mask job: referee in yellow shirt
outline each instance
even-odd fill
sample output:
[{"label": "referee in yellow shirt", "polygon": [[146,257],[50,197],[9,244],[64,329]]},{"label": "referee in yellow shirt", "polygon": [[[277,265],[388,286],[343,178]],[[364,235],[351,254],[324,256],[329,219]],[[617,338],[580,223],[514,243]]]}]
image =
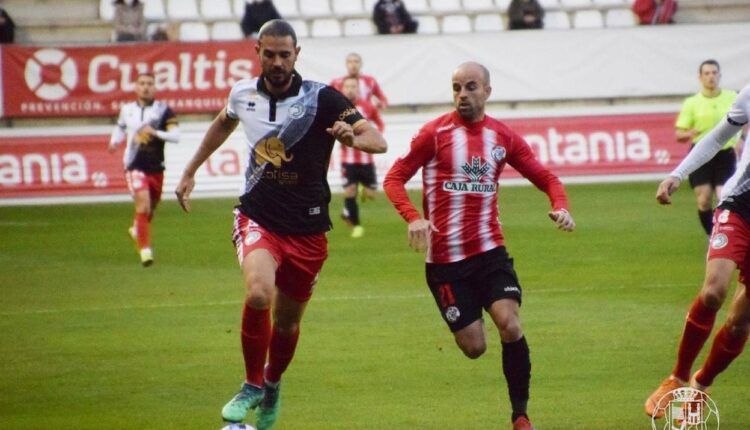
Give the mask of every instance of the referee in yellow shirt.
[{"label": "referee in yellow shirt", "polygon": [[[723,119],[737,96],[736,92],[720,88],[719,84],[721,76],[719,62],[710,59],[701,63],[699,70],[699,79],[703,89],[698,93],[685,99],[675,125],[677,140],[682,143],[690,143],[694,145]],[[736,163],[735,148],[737,141],[736,135],[709,161],[689,176],[690,185],[694,190],[697,201],[699,219],[707,235],[710,235],[713,225],[712,216],[713,195],[719,196],[723,185],[734,174]]]}]

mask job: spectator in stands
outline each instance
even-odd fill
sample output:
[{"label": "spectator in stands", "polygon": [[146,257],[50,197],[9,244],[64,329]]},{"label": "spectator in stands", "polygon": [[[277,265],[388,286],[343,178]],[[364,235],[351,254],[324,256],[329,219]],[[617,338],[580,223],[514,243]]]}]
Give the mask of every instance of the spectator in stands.
[{"label": "spectator in stands", "polygon": [[256,35],[263,24],[274,19],[280,19],[282,18],[271,0],[246,0],[245,11],[241,23],[241,28],[245,37],[250,37]]},{"label": "spectator in stands", "polygon": [[508,8],[509,26],[509,30],[524,29],[539,29],[543,28],[543,19],[545,14],[544,10],[537,0],[512,0]]},{"label": "spectator in stands", "polygon": [[640,25],[670,24],[674,22],[673,17],[677,9],[677,0],[635,0],[632,6],[632,10],[638,18]]},{"label": "spectator in stands", "polygon": [[398,0],[378,0],[374,7],[373,14],[373,20],[378,30],[378,34],[388,34],[417,33],[418,22],[413,19],[402,1]]},{"label": "spectator in stands", "polygon": [[15,24],[11,18],[6,11],[2,8],[0,8],[0,44],[13,43],[14,41]]},{"label": "spectator in stands", "polygon": [[144,7],[140,0],[117,0],[114,2],[115,8],[114,22],[115,30],[115,39],[117,42],[142,41],[146,39],[146,24],[144,16]]}]

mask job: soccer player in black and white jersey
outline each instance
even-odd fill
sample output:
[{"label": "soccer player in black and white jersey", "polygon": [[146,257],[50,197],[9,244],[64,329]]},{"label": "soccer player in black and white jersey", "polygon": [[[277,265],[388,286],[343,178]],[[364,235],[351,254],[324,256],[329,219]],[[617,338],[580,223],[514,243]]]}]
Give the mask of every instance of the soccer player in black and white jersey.
[{"label": "soccer player in black and white jersey", "polygon": [[385,153],[386,143],[382,136],[341,93],[321,83],[303,80],[293,67],[300,51],[293,28],[284,20],[271,20],[260,29],[256,48],[261,62],[262,74],[259,78],[241,80],[234,84],[226,107],[213,122],[196,153],[185,169],[176,191],[180,204],[188,212],[190,194],[195,184],[194,175],[198,168],[227,138],[240,122],[243,126],[249,157],[244,191],[236,208],[233,236],[247,291],[242,318],[241,339],[246,375],[240,391],[221,409],[224,420],[235,423],[244,420],[250,409],[256,409],[256,428],[266,430],[273,426],[279,413],[281,376],[293,358],[298,340],[301,319],[327,254],[326,232],[331,226],[328,208],[331,196],[327,181],[329,162],[335,139],[345,145],[371,153]]},{"label": "soccer player in black and white jersey", "polygon": [[150,233],[150,223],[153,218],[155,209],[161,199],[164,165],[164,142],[178,142],[180,137],[177,118],[175,114],[165,102],[155,100],[155,77],[149,73],[140,73],[136,80],[136,101],[123,105],[110,140],[109,151],[114,152],[119,145],[126,142],[124,157],[127,184],[135,203],[135,212],[133,224],[127,231],[137,245],[142,265],[148,268],[153,262]]},{"label": "soccer player in black and white jersey", "polygon": [[[669,392],[688,383],[693,387],[705,392],[713,383],[715,379],[742,351],[750,333],[750,292],[747,278],[750,274],[750,149],[745,144],[736,171],[725,184],[721,192],[719,203],[715,211],[706,262],[706,273],[702,288],[690,308],[681,340],[674,369],[646,401],[645,408],[648,415],[664,416],[660,409],[666,405],[657,403]],[[656,198],[660,204],[670,204],[672,195],[689,175],[708,162],[720,151],[727,141],[734,137],[750,119],[750,84],[739,93],[723,120],[698,142],[688,155],[658,187]],[[718,312],[726,299],[735,269],[739,269],[738,285],[726,321],[715,336],[711,349],[702,367],[690,376],[693,364],[711,333]]]}]

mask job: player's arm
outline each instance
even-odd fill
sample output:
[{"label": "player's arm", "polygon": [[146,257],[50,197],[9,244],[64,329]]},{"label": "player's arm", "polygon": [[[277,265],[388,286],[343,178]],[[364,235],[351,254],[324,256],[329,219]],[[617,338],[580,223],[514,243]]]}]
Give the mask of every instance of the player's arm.
[{"label": "player's arm", "polygon": [[374,108],[371,108],[371,111],[369,117],[376,126],[378,130],[382,133],[383,133],[385,125],[381,116],[378,110]]},{"label": "player's arm", "polygon": [[554,221],[559,229],[571,233],[575,228],[576,224],[569,210],[569,204],[565,190],[559,178],[543,166],[535,157],[532,150],[522,137],[516,134],[512,135],[511,149],[508,154],[508,163],[521,174],[547,195],[551,205],[551,209],[548,213],[549,218]]},{"label": "player's arm", "polygon": [[186,213],[190,211],[189,198],[195,184],[194,176],[199,167],[207,160],[212,153],[222,145],[238,125],[238,119],[227,114],[227,109],[224,109],[213,121],[192,159],[188,163],[185,168],[175,191],[180,205]]},{"label": "player's arm", "polygon": [[117,147],[124,142],[127,136],[126,129],[127,125],[126,124],[124,112],[124,107],[120,112],[117,122],[113,129],[108,147],[108,151],[111,153],[115,151]]},{"label": "player's arm", "polygon": [[409,152],[404,156],[397,159],[385,177],[383,184],[384,192],[397,211],[408,224],[407,234],[409,246],[419,252],[423,252],[427,246],[431,232],[436,232],[437,230],[430,220],[424,219],[412,203],[409,198],[405,185],[416,173],[422,167],[435,156],[434,135],[423,128],[412,140]]},{"label": "player's arm", "polygon": [[338,92],[329,87],[321,91],[321,105],[328,107],[332,125],[325,130],[344,145],[370,153],[385,153],[387,149],[387,144],[381,133],[374,128],[357,110],[348,99]]},{"label": "player's arm", "polygon": [[150,124],[146,124],[139,129],[139,132],[143,132],[167,142],[174,143],[178,143],[180,139],[180,133],[179,124],[175,113],[171,109],[167,107],[163,116],[159,129],[154,129]]},{"label": "player's arm", "polygon": [[384,109],[388,106],[388,101],[386,97],[378,83],[378,82],[373,79],[373,86],[372,91],[378,101],[377,106],[380,109]]}]

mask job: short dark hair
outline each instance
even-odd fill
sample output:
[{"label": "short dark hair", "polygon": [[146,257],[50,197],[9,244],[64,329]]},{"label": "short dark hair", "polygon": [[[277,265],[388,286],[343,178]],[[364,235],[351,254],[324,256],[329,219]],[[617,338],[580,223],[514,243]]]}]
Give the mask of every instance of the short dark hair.
[{"label": "short dark hair", "polygon": [[720,71],[721,69],[719,64],[716,60],[712,59],[709,59],[702,62],[699,67],[699,74],[703,73],[702,72],[702,69],[704,65],[714,65]]},{"label": "short dark hair", "polygon": [[280,19],[274,19],[263,24],[258,33],[258,41],[260,41],[263,36],[278,37],[283,37],[290,36],[296,48],[297,44],[297,37],[294,29],[287,21]]}]

